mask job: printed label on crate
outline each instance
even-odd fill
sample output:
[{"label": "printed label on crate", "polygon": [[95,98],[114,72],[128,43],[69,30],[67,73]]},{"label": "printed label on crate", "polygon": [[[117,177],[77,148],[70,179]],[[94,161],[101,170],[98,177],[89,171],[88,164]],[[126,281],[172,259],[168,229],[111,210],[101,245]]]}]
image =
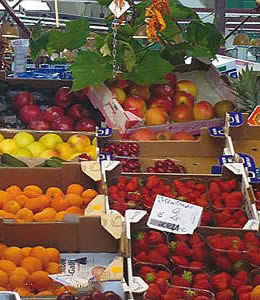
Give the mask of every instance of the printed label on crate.
[{"label": "printed label on crate", "polygon": [[224,129],[223,127],[213,127],[208,129],[210,136],[214,137],[225,138],[225,134]]},{"label": "printed label on crate", "polygon": [[250,156],[246,154],[242,153],[238,153],[241,159],[244,166],[245,167],[249,169],[247,170],[256,170],[256,167],[254,159]]},{"label": "printed label on crate", "polygon": [[225,164],[230,163],[232,163],[234,158],[233,157],[232,155],[223,155],[225,156],[220,156],[219,161],[219,165],[222,166]]},{"label": "printed label on crate", "polygon": [[260,126],[260,105],[256,106],[255,108],[248,118],[247,123],[248,125],[253,126]]},{"label": "printed label on crate", "polygon": [[143,293],[149,288],[148,284],[140,277],[134,276],[131,279],[130,283],[129,281],[130,288],[133,293]]},{"label": "printed label on crate", "polygon": [[109,8],[114,15],[118,18],[124,14],[130,7],[129,3],[127,1],[123,1],[121,7],[118,6],[117,2],[113,0],[109,6]]},{"label": "printed label on crate", "polygon": [[255,219],[251,219],[244,225],[243,229],[246,230],[251,230],[258,231],[259,227],[259,220]]},{"label": "printed label on crate", "polygon": [[125,217],[128,222],[133,223],[138,223],[147,213],[148,212],[144,210],[140,210],[128,209],[130,210],[126,210]]},{"label": "printed label on crate", "polygon": [[147,224],[148,227],[163,231],[169,232],[177,234],[193,234],[194,230],[200,225],[201,217],[204,208],[198,206],[174,199],[173,199],[159,195],[157,195],[150,215]]},{"label": "printed label on crate", "polygon": [[99,154],[99,161],[113,161],[115,160],[113,155],[109,154],[107,154],[102,152],[100,153]]},{"label": "printed label on crate", "polygon": [[249,182],[252,183],[259,183],[260,181],[259,172],[258,170],[260,169],[256,169],[254,170],[249,170],[247,171],[248,177]]},{"label": "printed label on crate", "polygon": [[241,175],[245,174],[245,171],[244,167],[242,163],[226,163],[224,166],[234,174],[237,175]]},{"label": "printed label on crate", "polygon": [[222,173],[222,167],[220,166],[211,166],[211,174],[217,175]]},{"label": "printed label on crate", "polygon": [[97,136],[100,137],[107,137],[112,136],[113,130],[112,128],[99,128],[97,131]]},{"label": "printed label on crate", "polygon": [[240,127],[244,122],[242,113],[238,112],[229,112],[227,113],[229,118],[229,119],[228,123],[230,127]]}]

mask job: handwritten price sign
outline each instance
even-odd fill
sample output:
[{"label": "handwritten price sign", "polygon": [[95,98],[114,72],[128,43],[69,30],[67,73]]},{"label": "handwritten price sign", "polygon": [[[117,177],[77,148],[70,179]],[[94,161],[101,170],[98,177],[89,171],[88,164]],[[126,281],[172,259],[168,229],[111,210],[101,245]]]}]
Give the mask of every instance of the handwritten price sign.
[{"label": "handwritten price sign", "polygon": [[199,226],[203,209],[202,207],[201,207],[184,202],[159,195],[157,195],[150,215],[147,224],[148,227],[163,231],[179,234],[193,234],[194,230]]}]

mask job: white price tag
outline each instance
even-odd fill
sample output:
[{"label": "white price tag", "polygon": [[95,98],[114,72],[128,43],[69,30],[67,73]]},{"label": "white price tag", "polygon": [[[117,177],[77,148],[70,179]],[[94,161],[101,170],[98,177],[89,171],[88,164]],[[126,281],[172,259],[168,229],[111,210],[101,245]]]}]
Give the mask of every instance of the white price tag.
[{"label": "white price tag", "polygon": [[194,205],[181,201],[173,199],[159,195],[157,195],[150,215],[146,226],[159,230],[179,234],[193,234],[194,230],[200,225],[201,217],[203,211],[202,207]]},{"label": "white price tag", "polygon": [[115,1],[113,0],[109,6],[109,8],[113,14],[114,14],[116,18],[118,18],[124,14],[130,7],[129,3],[128,2],[123,0],[122,6],[121,8],[117,5]]}]

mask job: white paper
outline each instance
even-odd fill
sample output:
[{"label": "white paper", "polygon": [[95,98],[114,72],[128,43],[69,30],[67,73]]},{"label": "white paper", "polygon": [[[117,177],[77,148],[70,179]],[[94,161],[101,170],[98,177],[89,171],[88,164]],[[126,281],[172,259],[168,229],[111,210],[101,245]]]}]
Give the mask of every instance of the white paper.
[{"label": "white paper", "polygon": [[194,231],[200,224],[203,208],[199,206],[193,205],[186,202],[173,199],[159,195],[157,195],[150,215],[147,224],[148,227],[163,231],[169,232],[177,234],[193,234]]},{"label": "white paper", "polygon": [[130,7],[129,3],[127,1],[123,1],[121,9],[119,6],[118,7],[115,1],[113,0],[109,6],[109,8],[114,15],[118,18],[124,14]]}]

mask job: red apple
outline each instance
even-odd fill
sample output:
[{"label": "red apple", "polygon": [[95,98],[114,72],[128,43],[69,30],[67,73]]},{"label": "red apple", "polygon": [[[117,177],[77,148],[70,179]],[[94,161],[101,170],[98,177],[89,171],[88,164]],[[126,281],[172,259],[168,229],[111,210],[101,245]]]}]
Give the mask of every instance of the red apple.
[{"label": "red apple", "polygon": [[186,104],[179,104],[174,107],[170,113],[170,120],[176,122],[186,122],[193,121],[194,119],[194,117],[192,109]]},{"label": "red apple", "polygon": [[131,96],[129,98],[128,96],[124,102],[123,106],[124,110],[128,111],[132,113],[141,118],[143,118],[146,110],[146,105],[144,100],[143,99]]},{"label": "red apple", "polygon": [[53,130],[68,131],[72,131],[74,128],[74,123],[73,119],[67,116],[63,116],[58,119],[54,120],[51,124],[51,129]]},{"label": "red apple", "polygon": [[85,118],[83,119],[78,121],[75,127],[75,130],[78,131],[88,131],[95,132],[96,130],[96,122],[93,120],[89,118]]},{"label": "red apple", "polygon": [[34,103],[34,99],[33,95],[29,92],[25,91],[21,92],[18,92],[12,99],[12,104],[16,110],[20,110],[23,106],[28,105],[32,105]]},{"label": "red apple", "polygon": [[71,106],[69,110],[68,115],[69,116],[73,119],[77,121],[78,120],[79,120],[90,117],[90,113],[88,109],[86,108],[81,104],[75,104]]},{"label": "red apple", "polygon": [[60,87],[56,93],[55,98],[55,103],[59,106],[63,107],[64,108],[68,107],[72,102],[72,97],[73,99],[72,93],[70,93],[70,88],[68,87],[62,87],[61,89]]},{"label": "red apple", "polygon": [[198,95],[198,90],[196,85],[192,81],[188,80],[180,80],[182,81],[178,81],[176,85],[176,92],[185,92],[192,95],[195,99]]},{"label": "red apple", "polygon": [[50,130],[51,127],[49,122],[44,120],[33,120],[35,121],[31,121],[28,126],[28,129],[35,130]]},{"label": "red apple", "polygon": [[129,140],[142,141],[156,140],[156,134],[151,130],[147,128],[141,128],[143,129],[139,129],[133,133],[128,137]]},{"label": "red apple", "polygon": [[215,114],[214,107],[207,101],[201,101],[196,104],[195,105],[193,109],[194,115],[195,120],[209,120],[213,118],[214,118]]},{"label": "red apple", "polygon": [[167,96],[173,97],[174,93],[174,90],[170,85],[166,84],[157,84],[152,86],[152,95],[156,97],[169,97]]},{"label": "red apple", "polygon": [[168,113],[170,112],[173,107],[173,102],[171,97],[167,96],[168,97],[162,97],[152,98],[150,107],[160,107],[164,108],[167,112]]},{"label": "red apple", "polygon": [[76,101],[78,101],[82,102],[88,99],[88,95],[89,87],[87,87],[82,90],[75,92],[73,92],[73,96]]},{"label": "red apple", "polygon": [[174,88],[176,84],[177,80],[177,79],[176,75],[172,72],[169,73],[164,76],[165,81],[166,80],[167,80],[169,85]]},{"label": "red apple", "polygon": [[62,107],[58,106],[53,106],[48,108],[43,112],[42,116],[43,120],[50,122],[51,122],[63,116],[64,114],[64,109]]},{"label": "red apple", "polygon": [[147,86],[133,85],[129,90],[129,95],[142,98],[145,102],[148,102],[151,96],[151,94],[149,86]]},{"label": "red apple", "polygon": [[197,139],[191,134],[187,132],[178,132],[171,135],[171,140],[191,140],[193,141]]},{"label": "red apple", "polygon": [[20,111],[19,117],[23,123],[28,124],[32,121],[37,120],[39,120],[41,117],[41,112],[40,108],[36,105],[24,105]]},{"label": "red apple", "polygon": [[114,86],[120,88],[125,89],[129,87],[131,83],[131,82],[127,80],[117,79],[116,80]]},{"label": "red apple", "polygon": [[192,95],[185,92],[178,92],[174,95],[173,100],[175,104],[175,105],[182,104],[187,104],[192,109],[194,105],[195,98]]},{"label": "red apple", "polygon": [[169,118],[168,114],[164,108],[160,107],[151,107],[146,111],[145,116],[145,122],[147,126],[160,125],[165,124],[168,122]]}]

